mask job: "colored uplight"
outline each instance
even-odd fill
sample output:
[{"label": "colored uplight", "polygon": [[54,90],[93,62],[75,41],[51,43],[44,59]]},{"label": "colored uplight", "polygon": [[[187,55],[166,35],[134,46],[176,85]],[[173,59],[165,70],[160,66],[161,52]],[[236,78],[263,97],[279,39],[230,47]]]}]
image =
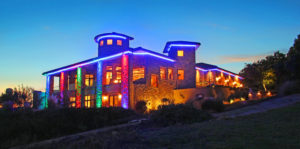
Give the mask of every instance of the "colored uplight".
[{"label": "colored uplight", "polygon": [[161,56],[151,53],[147,52],[133,52],[134,55],[149,55],[159,58],[163,59],[168,61],[175,62],[175,60]]},{"label": "colored uplight", "polygon": [[46,79],[46,85],[45,98],[41,105],[41,109],[48,108],[48,100],[50,93],[50,76],[47,76]]},{"label": "colored uplight", "polygon": [[78,67],[77,70],[77,81],[76,96],[76,108],[80,108],[81,106],[81,80],[82,82],[81,74],[82,76],[82,71],[81,67]]},{"label": "colored uplight", "polygon": [[96,78],[97,76],[96,85],[96,107],[98,108],[102,107],[102,66],[103,62],[101,61],[99,61],[97,65],[97,74]]},{"label": "colored uplight", "polygon": [[70,70],[83,66],[87,65],[101,61],[111,59],[122,55],[123,54],[133,53],[130,51],[126,51],[124,52],[123,52],[109,56],[101,58],[96,59],[88,62],[82,63],[77,65],[62,69],[49,73],[45,74],[47,75],[51,75],[59,73],[65,71]]},{"label": "colored uplight", "polygon": [[122,79],[121,84],[121,93],[122,95],[121,104],[123,108],[128,109],[129,107],[129,87],[128,89],[129,83],[128,76],[129,68],[128,63],[129,65],[128,60],[128,55],[124,55],[126,54],[122,55],[122,72],[121,81]]},{"label": "colored uplight", "polygon": [[211,69],[205,69],[197,67],[194,68],[205,72],[210,71],[219,71],[219,72],[227,74],[238,78],[243,79],[243,78],[239,76],[225,71],[217,68]]},{"label": "colored uplight", "polygon": [[64,87],[65,77],[65,73],[63,72],[61,72],[60,79],[60,92],[61,100],[60,98],[61,104],[63,104],[64,92]]},{"label": "colored uplight", "polygon": [[105,36],[101,36],[95,39],[96,42],[99,42],[100,39],[107,38],[120,38],[125,40],[127,38],[119,35],[103,35]]}]

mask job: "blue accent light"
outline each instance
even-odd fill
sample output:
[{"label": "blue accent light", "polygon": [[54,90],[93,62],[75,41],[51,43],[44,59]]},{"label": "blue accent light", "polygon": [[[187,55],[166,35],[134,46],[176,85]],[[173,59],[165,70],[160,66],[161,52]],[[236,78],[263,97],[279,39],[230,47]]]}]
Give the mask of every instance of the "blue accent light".
[{"label": "blue accent light", "polygon": [[102,61],[99,61],[97,65],[97,73],[96,80],[97,78],[96,83],[96,107],[98,108],[102,107]]},{"label": "blue accent light", "polygon": [[163,59],[168,61],[175,62],[175,60],[168,58],[157,55],[152,53],[144,52],[133,52],[134,55],[149,55],[159,58]]},{"label": "blue accent light", "polygon": [[103,35],[105,36],[101,36],[95,39],[96,42],[99,42],[100,39],[107,38],[120,38],[125,40],[127,38],[119,35]]},{"label": "blue accent light", "polygon": [[238,76],[238,78],[243,79],[243,78],[237,75],[235,75],[233,74],[220,69],[215,68],[213,69],[206,69],[208,70],[197,67],[195,67],[195,69],[206,72],[209,71],[217,71],[222,72],[229,75],[234,76]]}]

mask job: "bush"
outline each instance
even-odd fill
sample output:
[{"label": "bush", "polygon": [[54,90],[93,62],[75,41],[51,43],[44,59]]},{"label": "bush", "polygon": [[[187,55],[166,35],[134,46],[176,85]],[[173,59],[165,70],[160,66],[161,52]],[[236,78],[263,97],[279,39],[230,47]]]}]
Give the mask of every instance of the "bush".
[{"label": "bush", "polygon": [[188,124],[196,122],[201,122],[212,118],[212,116],[208,113],[204,111],[195,109],[191,106],[186,105],[182,104],[176,104],[178,105],[170,104],[172,105],[160,106],[159,105],[159,109],[155,111],[152,112],[150,116],[150,122],[151,122],[157,125],[164,126],[172,125],[177,124]]},{"label": "bush", "polygon": [[300,93],[300,81],[285,81],[287,82],[283,83],[283,86],[282,84],[279,90],[279,94],[280,96],[284,96],[293,94]]},{"label": "bush", "polygon": [[13,146],[20,145],[51,138],[62,136],[89,130],[118,124],[127,122],[136,118],[136,115],[134,111],[115,107],[110,108],[88,109],[76,109],[72,108],[64,109],[49,109],[35,112],[31,110],[17,110],[13,112],[8,111],[0,110],[0,139],[1,141],[0,148],[7,148]]},{"label": "bush", "polygon": [[143,100],[141,100],[137,102],[135,106],[135,108],[137,113],[144,114],[147,110],[147,105],[146,107],[147,102]]},{"label": "bush", "polygon": [[225,107],[222,101],[223,100],[206,100],[202,105],[202,109],[207,111],[211,111],[220,112],[224,111]]}]

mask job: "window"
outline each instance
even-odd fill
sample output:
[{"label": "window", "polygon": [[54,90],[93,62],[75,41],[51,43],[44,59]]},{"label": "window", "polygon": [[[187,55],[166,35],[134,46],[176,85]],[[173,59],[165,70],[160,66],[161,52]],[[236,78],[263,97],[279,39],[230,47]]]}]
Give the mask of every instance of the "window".
[{"label": "window", "polygon": [[166,68],[164,67],[160,67],[160,78],[162,79],[166,79]]},{"label": "window", "polygon": [[94,76],[91,74],[86,74],[85,77],[85,84],[88,88],[89,87],[93,86]]},{"label": "window", "polygon": [[122,40],[117,40],[117,45],[122,46]]},{"label": "window", "polygon": [[178,80],[184,80],[184,70],[180,69],[178,71]]},{"label": "window", "polygon": [[174,76],[173,78],[173,69],[172,68],[168,68],[168,78],[169,80],[173,80]]},{"label": "window", "polygon": [[196,70],[196,85],[197,87],[201,86],[200,79],[200,70]]},{"label": "window", "polygon": [[107,41],[107,45],[112,45],[113,42],[112,39],[108,39]]},{"label": "window", "polygon": [[70,97],[70,101],[69,99],[70,103],[69,106],[73,108],[75,108],[76,104],[76,102],[75,104],[76,98],[74,97]]},{"label": "window", "polygon": [[144,78],[144,74],[145,72],[144,67],[140,67],[138,68],[134,68],[133,71],[133,81],[143,78]]},{"label": "window", "polygon": [[103,46],[103,42],[105,41],[101,40],[100,42],[100,46]]},{"label": "window", "polygon": [[116,78],[115,83],[121,83],[121,76],[122,72],[121,71],[121,67],[117,66],[116,69],[116,76],[117,74]]},{"label": "window", "polygon": [[109,85],[111,81],[112,77],[112,72],[108,71],[107,73],[106,71],[106,76],[105,81],[106,79],[105,84],[108,85]]},{"label": "window", "polygon": [[84,107],[86,108],[90,108],[91,106],[91,96],[85,96]]},{"label": "window", "polygon": [[106,70],[108,71],[112,71],[112,66],[106,66]]},{"label": "window", "polygon": [[182,50],[178,50],[177,52],[177,56],[181,56],[180,57],[184,56],[184,51]]},{"label": "window", "polygon": [[157,75],[153,74],[151,74],[151,86],[154,87],[158,87],[158,82]]}]

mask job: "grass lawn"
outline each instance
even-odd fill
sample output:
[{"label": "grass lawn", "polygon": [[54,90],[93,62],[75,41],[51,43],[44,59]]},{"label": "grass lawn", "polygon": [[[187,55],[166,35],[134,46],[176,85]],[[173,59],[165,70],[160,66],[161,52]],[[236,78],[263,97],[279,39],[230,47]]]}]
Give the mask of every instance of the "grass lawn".
[{"label": "grass lawn", "polygon": [[158,128],[147,126],[131,127],[133,128],[122,129],[73,140],[65,140],[51,145],[43,146],[38,146],[35,148],[58,148],[71,149],[78,148],[82,149],[87,148],[154,148],[203,148],[219,148],[238,149],[242,148],[255,149],[277,148],[280,149],[285,148],[287,149],[300,148],[300,103],[295,104],[295,105],[248,116],[231,119],[221,120],[212,120],[207,122],[190,124],[191,125],[179,125],[162,128]]}]

